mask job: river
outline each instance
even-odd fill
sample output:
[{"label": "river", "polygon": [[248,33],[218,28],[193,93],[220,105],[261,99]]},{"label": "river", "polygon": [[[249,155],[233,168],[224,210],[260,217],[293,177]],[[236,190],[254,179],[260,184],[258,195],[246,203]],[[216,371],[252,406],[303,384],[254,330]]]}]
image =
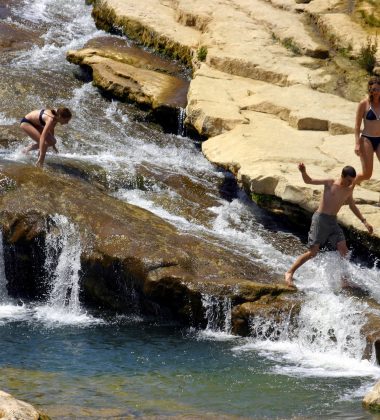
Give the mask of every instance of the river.
[{"label": "river", "polygon": [[[196,418],[377,418],[361,409],[361,398],[379,378],[380,370],[374,360],[361,360],[366,341],[360,334],[367,303],[339,291],[339,282],[341,270],[348,270],[355,282],[380,303],[379,269],[358,262],[343,264],[334,253],[324,253],[298,271],[297,283],[305,296],[296,331],[289,335],[285,319],[281,329],[273,334],[269,325],[258,318],[251,326],[261,338],[241,338],[230,335],[230,308],[228,301],[216,314],[216,304],[210,296],[203,296],[208,322],[206,330],[187,329],[171,323],[158,323],[140,316],[138,310],[129,315],[116,317],[109,314],[90,312],[80,304],[78,289],[81,245],[74,225],[62,215],[55,215],[55,221],[61,232],[58,245],[56,237],[48,237],[46,248],[46,265],[60,253],[50,280],[49,295],[44,303],[15,301],[7,295],[2,246],[0,249],[0,354],[1,388],[39,407],[56,419],[126,418],[156,416],[192,416]],[[91,38],[110,35],[96,29],[91,17],[91,7],[81,0],[8,0],[0,10],[1,19],[31,33],[28,48],[1,53],[0,82],[3,98],[0,114],[0,126],[7,128],[17,126],[19,119],[32,109],[65,105],[75,112],[69,125],[58,131],[60,155],[47,155],[46,162],[79,162],[100,167],[105,171],[110,195],[149,210],[184,231],[226,247],[281,274],[305,247],[304,243],[283,224],[255,206],[236,186],[232,176],[214,167],[202,156],[199,143],[180,135],[163,133],[157,126],[144,122],[144,113],[133,106],[104,98],[76,67],[65,60],[65,51],[82,47]],[[0,150],[0,158],[32,164],[36,156],[26,157],[20,151],[29,142],[25,139]],[[223,327],[214,321],[216,316],[224,318]]]}]

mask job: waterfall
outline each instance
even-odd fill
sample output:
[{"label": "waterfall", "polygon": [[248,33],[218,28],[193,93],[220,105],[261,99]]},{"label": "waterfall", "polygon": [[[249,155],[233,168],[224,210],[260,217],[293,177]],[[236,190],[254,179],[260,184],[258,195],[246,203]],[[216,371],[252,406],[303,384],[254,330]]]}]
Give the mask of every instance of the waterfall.
[{"label": "waterfall", "polygon": [[6,286],[7,282],[5,272],[4,256],[3,241],[3,235],[1,229],[0,232],[0,304],[8,299],[8,294]]},{"label": "waterfall", "polygon": [[46,236],[46,251],[45,270],[48,274],[48,280],[50,288],[48,300],[48,305],[60,310],[64,309],[70,313],[78,314],[81,310],[79,299],[79,277],[81,249],[81,245],[76,226],[68,220],[65,216],[59,215],[54,215],[51,220],[52,224]]},{"label": "waterfall", "polygon": [[231,299],[227,297],[220,298],[206,294],[202,294],[202,304],[205,311],[205,315],[207,322],[206,331],[217,332],[222,332],[230,335],[231,329]]},{"label": "waterfall", "polygon": [[178,124],[177,134],[183,137],[185,136],[185,127],[184,123],[186,115],[186,112],[184,108],[179,108],[178,111],[177,126]]}]

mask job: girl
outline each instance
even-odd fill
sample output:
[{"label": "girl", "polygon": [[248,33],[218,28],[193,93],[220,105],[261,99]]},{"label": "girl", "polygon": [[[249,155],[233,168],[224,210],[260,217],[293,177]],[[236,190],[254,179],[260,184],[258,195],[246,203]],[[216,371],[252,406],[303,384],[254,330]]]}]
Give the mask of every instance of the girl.
[{"label": "girl", "polygon": [[32,150],[39,150],[39,154],[36,166],[41,167],[43,166],[46,153],[48,147],[52,147],[55,152],[58,153],[56,146],[56,140],[54,136],[54,129],[57,123],[59,123],[63,125],[68,123],[73,115],[68,108],[62,107],[55,110],[49,110],[45,109],[30,111],[21,121],[20,126],[24,132],[36,142],[30,145],[24,149],[24,153],[27,153]]},{"label": "girl", "polygon": [[[374,153],[375,153],[380,162],[380,77],[372,77],[368,82],[368,96],[359,103],[356,114],[355,133],[355,153],[360,157],[362,166],[362,172],[357,176],[356,183],[360,184],[363,180],[367,180],[371,178],[373,170],[373,159]],[[362,133],[360,131],[362,120],[364,125]]]}]

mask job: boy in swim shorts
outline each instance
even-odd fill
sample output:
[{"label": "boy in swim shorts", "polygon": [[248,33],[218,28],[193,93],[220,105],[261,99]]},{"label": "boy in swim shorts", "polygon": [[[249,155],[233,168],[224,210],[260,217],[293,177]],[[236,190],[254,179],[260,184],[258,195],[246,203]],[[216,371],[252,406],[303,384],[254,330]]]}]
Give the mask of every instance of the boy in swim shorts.
[{"label": "boy in swim shorts", "polygon": [[345,166],[342,171],[340,178],[335,180],[331,179],[313,179],[307,174],[305,165],[301,162],[298,166],[305,184],[320,185],[324,185],[324,189],[318,209],[313,215],[308,240],[309,250],[297,258],[291,267],[285,274],[285,281],[288,286],[295,287],[293,277],[295,271],[310,259],[316,256],[322,246],[328,243],[335,248],[336,248],[342,257],[347,257],[348,250],[343,232],[337,221],[337,213],[344,204],[348,204],[351,210],[365,226],[371,235],[374,229],[365,219],[358,208],[355,204],[353,197],[354,182],[356,177],[356,172],[354,168],[350,166]]}]

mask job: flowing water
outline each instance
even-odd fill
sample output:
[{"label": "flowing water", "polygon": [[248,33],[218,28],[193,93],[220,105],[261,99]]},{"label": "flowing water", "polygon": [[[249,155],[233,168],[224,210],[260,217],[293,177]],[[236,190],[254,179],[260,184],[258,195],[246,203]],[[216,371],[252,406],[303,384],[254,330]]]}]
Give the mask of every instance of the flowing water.
[{"label": "flowing water", "polygon": [[[231,335],[231,302],[204,295],[202,300],[207,318],[206,330],[182,329],[175,325],[156,324],[135,314],[116,318],[100,313],[89,313],[80,304],[78,287],[81,245],[75,225],[58,213],[47,226],[46,259],[48,294],[44,303],[15,301],[7,295],[2,245],[0,239],[0,388],[45,409],[53,418],[121,418],[156,415],[192,415],[198,418],[219,418],[223,416],[259,418],[375,418],[361,408],[361,398],[380,376],[380,370],[374,360],[362,360],[365,341],[360,329],[370,308],[360,299],[339,292],[339,280],[343,272],[348,273],[353,281],[380,303],[379,269],[355,263],[344,263],[333,253],[324,253],[300,269],[297,282],[305,297],[296,328],[289,329],[289,320],[285,319],[275,327],[263,319],[254,319],[251,324],[252,337],[240,338]],[[117,198],[147,209],[173,224],[179,229],[226,247],[250,259],[263,263],[277,273],[283,273],[297,254],[305,249],[301,242],[248,200],[242,192],[235,192],[232,177],[216,169],[202,157],[198,144],[183,136],[183,112],[179,116],[179,135],[163,134],[155,125],[143,123],[142,113],[133,106],[105,99],[84,77],[78,68],[65,61],[65,51],[81,47],[93,37],[112,36],[96,29],[90,15],[92,9],[80,0],[7,0],[0,16],[31,35],[26,48],[1,53],[0,82],[3,99],[0,111],[0,125],[4,128],[16,127],[17,121],[32,109],[65,105],[74,110],[73,122],[58,132],[60,154],[56,157],[47,156],[47,163],[77,161],[92,171],[95,166],[103,173],[110,192]],[[29,142],[25,140],[0,150],[1,158],[33,164],[36,158],[22,156],[21,149]]]}]

